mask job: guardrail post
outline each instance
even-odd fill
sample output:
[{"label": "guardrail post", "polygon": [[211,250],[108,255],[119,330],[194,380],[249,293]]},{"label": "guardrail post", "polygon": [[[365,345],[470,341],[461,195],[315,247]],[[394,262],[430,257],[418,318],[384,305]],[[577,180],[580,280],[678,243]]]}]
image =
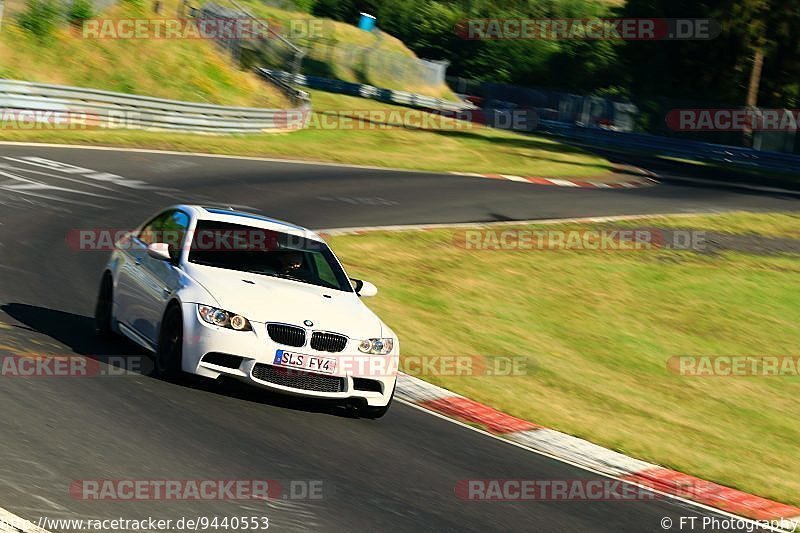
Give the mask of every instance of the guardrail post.
[{"label": "guardrail post", "polygon": [[308,51],[300,49],[295,52],[292,63],[290,72],[295,75],[298,75],[300,71],[303,59]]}]

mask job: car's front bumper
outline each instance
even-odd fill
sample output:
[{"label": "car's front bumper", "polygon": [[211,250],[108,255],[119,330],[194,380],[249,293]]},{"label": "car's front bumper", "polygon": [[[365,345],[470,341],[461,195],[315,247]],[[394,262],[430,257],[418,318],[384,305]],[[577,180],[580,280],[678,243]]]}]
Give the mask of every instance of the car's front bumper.
[{"label": "car's front bumper", "polygon": [[[202,321],[197,313],[197,304],[185,303],[183,307],[184,324],[183,371],[215,379],[223,375],[239,379],[264,388],[285,393],[310,397],[344,400],[358,398],[365,400],[369,406],[384,406],[390,401],[395,386],[399,353],[399,343],[395,343],[393,352],[387,356],[370,356],[357,351],[358,340],[350,339],[344,351],[340,353],[319,352],[306,345],[302,347],[285,346],[274,342],[267,333],[266,324],[252,321],[252,331],[238,331],[217,327]],[[336,372],[330,375],[306,370],[292,369],[274,364],[278,349],[318,357],[335,358],[337,362]]]}]

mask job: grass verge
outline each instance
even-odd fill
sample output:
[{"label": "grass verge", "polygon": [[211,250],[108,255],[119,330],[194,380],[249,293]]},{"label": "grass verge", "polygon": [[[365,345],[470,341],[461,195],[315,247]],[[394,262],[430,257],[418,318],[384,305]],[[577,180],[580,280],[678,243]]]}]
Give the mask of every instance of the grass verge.
[{"label": "grass verge", "polygon": [[[475,251],[453,246],[455,229],[421,232],[375,233],[331,238],[331,244],[353,275],[372,280],[382,291],[369,303],[402,338],[404,355],[525,356],[528,364],[523,376],[419,376],[432,382],[515,415],[648,461],[787,503],[800,504],[800,464],[796,459],[800,433],[798,377],[682,377],[666,369],[669,358],[682,355],[800,355],[800,255],[745,249],[706,254],[661,249],[646,251]],[[746,240],[754,234],[800,240],[800,216],[793,214],[732,214],[607,224],[603,227],[640,227],[691,228],[737,235]],[[592,226],[569,224],[546,229],[585,229]]]},{"label": "grass verge", "polygon": [[[0,130],[0,138],[10,141],[47,142],[205,152],[230,155],[281,157],[432,171],[452,171],[517,174],[547,177],[577,177],[616,180],[615,175],[608,175],[613,166],[603,158],[547,138],[522,135],[431,115],[423,112],[370,100],[315,91],[310,91],[315,114],[311,118],[309,128],[291,133],[218,136],[125,130],[30,130]],[[428,116],[437,123],[437,129],[403,127],[406,115],[418,120]],[[378,119],[358,119],[358,112],[383,111]],[[354,119],[348,123],[341,119],[348,116]]]}]

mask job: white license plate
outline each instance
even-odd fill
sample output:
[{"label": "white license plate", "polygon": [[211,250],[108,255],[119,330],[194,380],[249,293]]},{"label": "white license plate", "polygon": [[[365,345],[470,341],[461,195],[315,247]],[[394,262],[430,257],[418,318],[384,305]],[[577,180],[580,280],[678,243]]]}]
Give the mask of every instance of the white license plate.
[{"label": "white license plate", "polygon": [[323,357],[291,352],[278,349],[272,364],[281,366],[307,370],[311,372],[315,372],[329,374],[335,374],[336,368],[337,358]]}]

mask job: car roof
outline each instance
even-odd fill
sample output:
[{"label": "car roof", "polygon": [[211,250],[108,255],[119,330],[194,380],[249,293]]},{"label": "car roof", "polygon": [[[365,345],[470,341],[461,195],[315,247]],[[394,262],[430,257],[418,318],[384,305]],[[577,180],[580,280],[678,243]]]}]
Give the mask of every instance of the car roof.
[{"label": "car roof", "polygon": [[192,212],[198,220],[210,220],[242,225],[291,234],[323,242],[323,240],[318,234],[306,228],[292,223],[255,213],[234,209],[233,207],[217,206],[185,205],[180,205],[175,207]]}]

